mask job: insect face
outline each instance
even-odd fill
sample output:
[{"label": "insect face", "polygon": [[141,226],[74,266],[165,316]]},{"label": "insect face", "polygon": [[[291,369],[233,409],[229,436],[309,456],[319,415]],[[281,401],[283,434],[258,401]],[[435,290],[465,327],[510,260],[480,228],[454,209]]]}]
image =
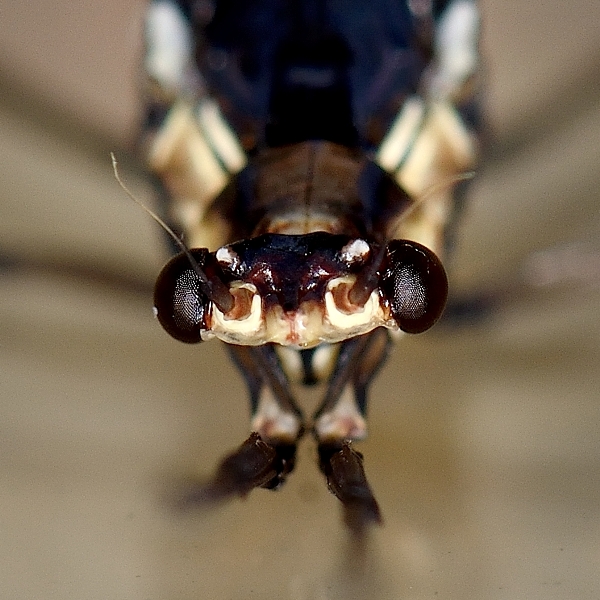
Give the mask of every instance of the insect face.
[{"label": "insect face", "polygon": [[[270,343],[304,349],[324,343],[334,343],[367,333],[379,327],[414,333],[422,332],[432,326],[442,312],[447,294],[447,279],[441,263],[431,251],[415,242],[394,239],[383,249],[362,239],[351,239],[347,236],[318,232],[304,235],[267,234],[223,247],[211,254],[205,249],[192,250],[190,256],[180,254],[168,263],[159,276],[155,290],[155,308],[159,321],[168,333],[178,340],[193,343],[216,337],[228,343],[253,346]],[[199,269],[209,282],[223,283],[233,298],[232,306],[226,311],[210,298]]]}]

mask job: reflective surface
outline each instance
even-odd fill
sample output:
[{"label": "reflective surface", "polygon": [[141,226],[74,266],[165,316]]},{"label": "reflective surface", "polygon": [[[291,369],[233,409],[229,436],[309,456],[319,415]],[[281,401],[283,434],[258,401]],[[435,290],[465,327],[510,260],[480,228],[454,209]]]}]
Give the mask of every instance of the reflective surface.
[{"label": "reflective surface", "polygon": [[597,28],[600,6],[592,1],[529,7],[518,2],[482,3],[485,21],[483,50],[488,62],[489,150],[460,231],[449,283],[457,298],[474,298],[491,310],[486,319],[458,327],[455,321],[401,342],[374,385],[370,410],[370,438],[359,446],[386,523],[362,549],[352,546],[340,522],[339,507],[314,466],[314,445],[303,443],[295,475],[278,494],[257,489],[245,502],[234,502],[207,514],[175,514],[165,501],[173,481],[186,472],[209,473],[223,453],[246,438],[248,414],[244,386],[217,341],[192,348],[169,339],[151,316],[151,286],[164,258],[160,231],[123,193],[112,177],[109,150],[121,155],[122,174],[140,197],[151,197],[124,149],[135,132],[134,68],[140,4],[41,3],[31,8],[10,6],[4,0],[0,28],[0,86],[7,92],[0,102],[1,183],[0,248],[3,257],[0,292],[0,516],[0,588],[4,598],[124,598],[131,599],[332,598],[594,599],[600,591],[600,370],[600,218],[599,214],[600,64]]}]

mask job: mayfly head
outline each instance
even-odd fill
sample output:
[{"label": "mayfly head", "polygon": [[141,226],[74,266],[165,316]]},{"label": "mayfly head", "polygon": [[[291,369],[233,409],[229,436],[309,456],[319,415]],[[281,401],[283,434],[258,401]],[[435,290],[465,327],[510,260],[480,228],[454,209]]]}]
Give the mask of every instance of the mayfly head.
[{"label": "mayfly head", "polygon": [[[304,235],[268,234],[227,245],[214,252],[203,249],[192,249],[171,259],[157,278],[154,299],[156,313],[161,324],[170,335],[183,342],[197,342],[215,337],[229,343],[252,346],[270,343],[309,349],[322,343],[336,343],[383,327],[416,333],[426,330],[439,318],[445,304],[447,293],[447,278],[441,263],[431,251],[416,242],[395,240],[383,246],[346,236],[318,232]],[[218,302],[208,287],[221,289],[233,300],[227,305]]]}]

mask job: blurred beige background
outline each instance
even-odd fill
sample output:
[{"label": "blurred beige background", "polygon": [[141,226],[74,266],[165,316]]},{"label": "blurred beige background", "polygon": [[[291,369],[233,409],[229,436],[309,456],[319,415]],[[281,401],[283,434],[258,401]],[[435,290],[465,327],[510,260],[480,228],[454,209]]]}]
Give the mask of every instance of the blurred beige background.
[{"label": "blurred beige background", "polygon": [[151,318],[151,285],[164,259],[159,230],[123,193],[113,179],[108,152],[117,151],[125,178],[142,198],[152,197],[132,154],[139,116],[136,87],[143,2],[38,0],[34,3],[0,0],[0,596],[5,599],[120,600],[422,598],[477,600],[589,600],[600,598],[600,208],[600,2],[589,0],[536,3],[483,1],[483,51],[487,65],[486,106],[491,141],[463,222],[451,278],[455,294],[488,297],[494,310],[488,319],[476,325],[443,327],[400,344],[372,390],[369,440],[362,444],[367,471],[384,513],[385,527],[373,533],[363,558],[348,544],[335,499],[329,495],[314,464],[314,447],[305,439],[296,473],[278,494],[260,491],[208,514],[174,515],[160,501],[172,478],[188,470],[209,474],[219,457],[245,438],[248,412],[243,384],[217,342],[191,348],[170,339]]}]

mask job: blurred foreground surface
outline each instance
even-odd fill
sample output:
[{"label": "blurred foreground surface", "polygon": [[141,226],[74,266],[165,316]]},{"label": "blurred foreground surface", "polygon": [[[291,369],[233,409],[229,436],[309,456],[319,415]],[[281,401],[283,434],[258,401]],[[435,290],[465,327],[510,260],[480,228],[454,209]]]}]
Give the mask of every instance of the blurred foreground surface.
[{"label": "blurred foreground surface", "polygon": [[207,514],[176,515],[160,503],[172,480],[182,473],[210,474],[219,458],[247,436],[247,407],[243,384],[217,341],[193,348],[171,341],[151,317],[151,286],[164,258],[159,230],[120,190],[112,177],[108,151],[121,155],[122,174],[141,197],[151,197],[127,151],[136,128],[135,67],[141,3],[45,2],[19,7],[0,2],[0,144],[0,456],[0,596],[13,599],[334,599],[597,599],[600,594],[600,232],[600,99],[599,4],[590,0],[528,7],[519,2],[484,3],[484,51],[488,64],[487,108],[494,137],[464,220],[450,281],[458,296],[481,294],[492,301],[491,317],[474,326],[442,326],[399,345],[372,390],[369,440],[358,446],[386,521],[363,550],[351,546],[340,521],[339,507],[318,473],[311,439],[303,440],[296,472],[279,493],[259,491]]}]

